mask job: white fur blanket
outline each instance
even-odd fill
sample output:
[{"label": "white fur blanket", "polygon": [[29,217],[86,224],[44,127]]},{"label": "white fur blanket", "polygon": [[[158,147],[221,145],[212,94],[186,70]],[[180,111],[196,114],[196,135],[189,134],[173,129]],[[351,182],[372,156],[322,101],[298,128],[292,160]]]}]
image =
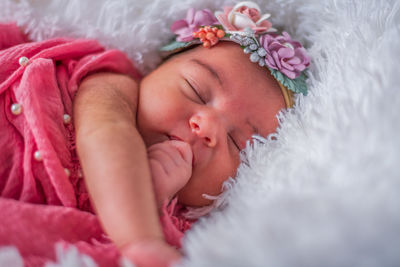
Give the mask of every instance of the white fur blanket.
[{"label": "white fur blanket", "polygon": [[[246,149],[236,179],[226,183],[226,191],[217,203],[218,209],[208,217],[201,220],[187,235],[184,242],[185,252],[184,266],[400,266],[400,114],[399,62],[400,58],[400,2],[396,0],[258,0],[262,9],[272,13],[271,21],[305,43],[313,60],[309,76],[309,96],[297,98],[295,109],[280,116],[281,123],[277,133],[277,140],[268,139]],[[37,40],[58,36],[85,37],[95,38],[105,45],[123,50],[134,60],[142,71],[149,71],[161,61],[155,51],[172,36],[168,29],[172,22],[184,16],[188,7],[213,9],[233,2],[220,0],[147,1],[131,0],[79,0],[61,1],[39,0],[2,0],[0,4],[0,21],[15,20],[29,31],[32,39]],[[94,266],[83,256],[73,251],[59,258],[60,266]],[[0,265],[7,260],[18,262],[18,253],[4,248],[0,252]]]}]

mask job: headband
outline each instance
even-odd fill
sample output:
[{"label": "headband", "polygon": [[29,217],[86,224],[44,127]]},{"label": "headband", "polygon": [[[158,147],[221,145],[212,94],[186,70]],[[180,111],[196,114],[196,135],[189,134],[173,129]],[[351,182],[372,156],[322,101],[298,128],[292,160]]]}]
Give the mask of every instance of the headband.
[{"label": "headband", "polygon": [[310,59],[304,48],[298,41],[292,40],[290,36],[286,31],[279,35],[276,30],[268,20],[271,14],[261,14],[261,10],[256,3],[249,1],[237,3],[234,7],[224,7],[224,12],[217,11],[213,14],[210,10],[206,9],[197,11],[191,8],[187,11],[186,19],[182,19],[174,22],[171,27],[171,31],[176,34],[174,40],[160,49],[164,58],[190,47],[200,44],[209,49],[220,41],[232,41],[240,45],[245,53],[249,55],[250,61],[257,63],[262,67],[266,67],[277,81],[281,89],[287,108],[294,106],[294,93],[301,93],[307,96],[306,76],[304,72],[310,63]]}]

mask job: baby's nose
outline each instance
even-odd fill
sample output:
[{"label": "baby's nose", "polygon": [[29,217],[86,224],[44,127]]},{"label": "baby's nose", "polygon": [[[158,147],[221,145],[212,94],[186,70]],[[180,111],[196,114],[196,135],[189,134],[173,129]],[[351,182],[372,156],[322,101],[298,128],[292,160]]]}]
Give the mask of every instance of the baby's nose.
[{"label": "baby's nose", "polygon": [[217,127],[210,118],[206,118],[206,116],[202,117],[198,115],[195,115],[190,118],[189,123],[191,131],[194,133],[203,140],[204,144],[211,148],[216,146],[217,142],[217,131],[216,127]]}]

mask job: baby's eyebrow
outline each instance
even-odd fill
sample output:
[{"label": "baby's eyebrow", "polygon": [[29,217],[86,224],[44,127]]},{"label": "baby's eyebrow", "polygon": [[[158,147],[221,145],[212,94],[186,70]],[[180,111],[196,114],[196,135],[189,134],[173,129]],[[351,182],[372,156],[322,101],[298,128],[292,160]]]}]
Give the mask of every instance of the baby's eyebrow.
[{"label": "baby's eyebrow", "polygon": [[191,59],[191,62],[193,62],[202,67],[208,70],[213,77],[218,81],[221,87],[222,87],[222,78],[221,80],[220,76],[216,70],[211,66],[197,59]]}]

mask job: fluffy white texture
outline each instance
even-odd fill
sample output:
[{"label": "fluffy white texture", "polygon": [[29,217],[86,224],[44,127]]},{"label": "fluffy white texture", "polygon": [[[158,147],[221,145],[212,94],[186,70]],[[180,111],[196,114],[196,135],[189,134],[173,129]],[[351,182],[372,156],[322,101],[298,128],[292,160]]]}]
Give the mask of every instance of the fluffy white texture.
[{"label": "fluffy white texture", "polygon": [[23,260],[17,248],[16,248],[12,246],[4,246],[0,248],[0,266],[4,266],[23,267],[24,265]]},{"label": "fluffy white texture", "polygon": [[[272,22],[306,44],[313,60],[309,75],[309,96],[297,98],[295,109],[280,115],[281,125],[276,135],[277,139],[269,138],[246,149],[243,155],[244,162],[239,168],[236,182],[230,180],[225,193],[218,201],[219,210],[201,220],[187,236],[184,243],[186,256],[182,266],[400,266],[400,139],[397,135],[400,131],[400,88],[398,84],[400,51],[400,2],[393,0],[371,0],[367,1],[349,0],[276,0],[260,1],[261,10],[272,14]],[[172,37],[169,27],[173,21],[183,17],[188,7],[212,9],[235,2],[218,0],[196,1],[144,1],[112,0],[90,1],[69,0],[64,2],[44,0],[31,2],[6,0],[1,3],[0,16],[2,20],[15,19],[29,31],[32,38],[38,40],[58,36],[87,37],[95,38],[105,45],[123,50],[136,62],[141,70],[148,72],[161,61],[155,50]]]},{"label": "fluffy white texture", "polygon": [[[50,262],[46,263],[44,267],[97,267],[97,265],[92,258],[84,254],[81,254],[75,246],[65,247],[61,242],[55,245],[56,258],[56,262]],[[0,267],[23,267],[24,263],[23,258],[17,248],[10,246],[4,246],[0,248]],[[133,265],[125,264],[121,264],[121,267],[134,267]]]},{"label": "fluffy white texture", "polygon": [[55,245],[56,258],[56,262],[49,262],[43,267],[73,267],[71,266],[78,267],[97,267],[97,265],[92,258],[84,254],[80,253],[76,247],[74,246],[70,246],[66,247],[61,243],[59,243]]}]

